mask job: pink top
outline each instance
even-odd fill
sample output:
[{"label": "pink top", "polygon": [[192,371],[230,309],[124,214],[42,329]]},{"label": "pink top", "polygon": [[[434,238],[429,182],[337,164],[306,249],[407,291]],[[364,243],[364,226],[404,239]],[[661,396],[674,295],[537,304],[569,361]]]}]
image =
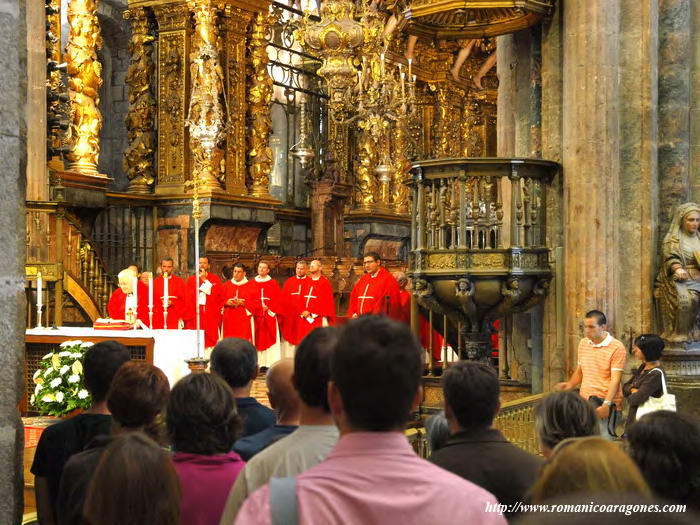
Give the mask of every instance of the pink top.
[{"label": "pink top", "polygon": [[181,486],[181,525],[206,525],[219,523],[228,494],[245,464],[238,454],[234,452],[209,456],[189,453],[177,452],[173,456],[173,461]]},{"label": "pink top", "polygon": [[[347,525],[359,524],[366,525],[393,523],[403,525],[419,525],[460,523],[506,525],[505,517],[495,512],[486,513],[487,503],[493,505],[498,502],[493,495],[472,483],[418,457],[401,432],[354,432],[343,436],[326,460],[297,477],[297,492],[300,524]],[[235,525],[270,524],[269,488],[265,485],[251,495],[242,507],[235,521]]]}]

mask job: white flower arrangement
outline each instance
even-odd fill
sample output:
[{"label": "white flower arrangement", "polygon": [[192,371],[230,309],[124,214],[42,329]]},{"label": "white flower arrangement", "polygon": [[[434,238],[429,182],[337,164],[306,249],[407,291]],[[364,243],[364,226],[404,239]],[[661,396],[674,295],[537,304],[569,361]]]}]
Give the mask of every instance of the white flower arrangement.
[{"label": "white flower arrangement", "polygon": [[89,392],[85,389],[82,363],[85,353],[93,344],[77,340],[62,342],[59,351],[50,352],[43,357],[40,363],[40,367],[33,375],[35,386],[34,394],[30,398],[30,403],[43,415],[61,416],[77,409],[86,409],[90,407],[91,399]]}]

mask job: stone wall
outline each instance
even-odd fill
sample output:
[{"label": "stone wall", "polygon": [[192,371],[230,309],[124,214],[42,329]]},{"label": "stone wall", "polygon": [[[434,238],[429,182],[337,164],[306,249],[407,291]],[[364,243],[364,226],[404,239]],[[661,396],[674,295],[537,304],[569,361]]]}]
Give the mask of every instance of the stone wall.
[{"label": "stone wall", "polygon": [[[0,353],[0,466],[0,525],[21,523],[23,479],[22,473],[23,431],[17,407],[22,391],[22,374],[25,307],[24,288],[25,227],[24,206],[26,187],[26,136],[25,107],[27,87],[26,53],[27,45],[26,1],[22,0],[0,0],[0,91],[3,95],[3,101],[0,105],[0,177],[2,189],[0,193],[0,244],[3,248],[0,252],[0,331],[3,337],[3,347]],[[30,29],[43,32],[43,25],[31,24]]]}]

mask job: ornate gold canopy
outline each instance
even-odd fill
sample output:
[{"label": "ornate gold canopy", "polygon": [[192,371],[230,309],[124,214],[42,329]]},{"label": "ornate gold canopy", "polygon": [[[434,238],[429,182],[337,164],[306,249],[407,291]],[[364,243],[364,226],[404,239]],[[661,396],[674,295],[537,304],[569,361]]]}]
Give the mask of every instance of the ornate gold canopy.
[{"label": "ornate gold canopy", "polygon": [[537,23],[553,9],[556,0],[413,0],[404,12],[404,16],[410,21],[408,31],[413,34],[445,39],[479,38],[510,33],[529,27]]}]

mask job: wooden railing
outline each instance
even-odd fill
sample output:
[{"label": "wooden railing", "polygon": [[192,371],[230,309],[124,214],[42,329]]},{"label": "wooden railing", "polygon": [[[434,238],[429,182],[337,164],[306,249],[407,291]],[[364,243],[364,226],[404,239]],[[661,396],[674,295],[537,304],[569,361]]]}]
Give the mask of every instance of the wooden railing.
[{"label": "wooden railing", "polygon": [[44,326],[58,326],[64,324],[64,294],[70,298],[69,304],[76,306],[82,312],[82,319],[72,319],[73,323],[91,321],[105,314],[107,303],[115,285],[91,239],[79,225],[78,220],[54,203],[29,203],[27,205],[27,236],[26,240],[27,248],[26,268],[28,304],[33,305],[27,309],[27,327],[36,326],[36,310],[37,274],[41,272],[44,285],[42,289],[45,307],[42,322]]}]

